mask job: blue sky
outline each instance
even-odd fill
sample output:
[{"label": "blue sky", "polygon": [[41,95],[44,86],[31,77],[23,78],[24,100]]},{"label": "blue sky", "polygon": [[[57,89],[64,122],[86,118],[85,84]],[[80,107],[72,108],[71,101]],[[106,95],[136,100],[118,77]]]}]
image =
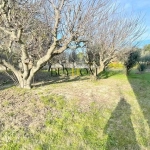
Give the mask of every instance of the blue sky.
[{"label": "blue sky", "polygon": [[144,13],[144,21],[143,21],[146,26],[146,31],[144,35],[143,34],[142,39],[140,43],[141,43],[140,46],[141,47],[147,44],[150,44],[150,0],[118,0],[119,2],[126,11],[126,12],[131,11],[136,14],[139,13],[137,14],[141,13],[143,15]]}]

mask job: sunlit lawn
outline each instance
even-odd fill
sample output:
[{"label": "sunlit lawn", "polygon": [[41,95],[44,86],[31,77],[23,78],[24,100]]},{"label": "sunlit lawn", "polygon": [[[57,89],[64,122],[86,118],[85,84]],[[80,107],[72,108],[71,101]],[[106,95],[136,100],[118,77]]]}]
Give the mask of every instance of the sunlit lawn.
[{"label": "sunlit lawn", "polygon": [[[93,102],[90,104],[88,109],[84,109],[79,106],[79,99],[71,99],[69,100],[65,99],[65,95],[61,96],[53,94],[47,92],[47,90],[43,91],[44,94],[39,93],[40,100],[44,107],[48,110],[44,122],[42,122],[43,126],[39,129],[34,129],[27,127],[23,127],[19,129],[12,128],[5,130],[5,125],[0,121],[0,149],[5,150],[18,150],[22,149],[33,150],[98,150],[146,150],[150,149],[150,133],[149,129],[150,125],[150,79],[150,73],[136,74],[131,73],[130,77],[126,77],[123,73],[119,72],[108,72],[100,76],[103,78],[103,83],[111,81],[112,83],[112,90],[116,90],[115,82],[119,83],[120,96],[117,101],[116,100],[112,106],[113,101],[107,99],[105,104],[101,105],[101,101],[97,102]],[[34,92],[38,93],[38,88],[34,88],[31,92],[34,93]],[[101,91],[101,85],[98,85],[102,82],[99,82],[92,85],[99,86]],[[46,85],[47,89],[54,85]],[[57,83],[55,88],[59,87],[59,83]],[[12,90],[16,91],[16,88],[12,88]],[[22,92],[25,92],[31,93],[26,90]],[[106,86],[110,86],[110,84],[106,84]],[[2,107],[7,107],[7,103],[6,105]],[[85,94],[86,92],[86,86],[85,88]],[[70,81],[70,85],[72,84]],[[109,92],[105,94],[109,94]]]}]

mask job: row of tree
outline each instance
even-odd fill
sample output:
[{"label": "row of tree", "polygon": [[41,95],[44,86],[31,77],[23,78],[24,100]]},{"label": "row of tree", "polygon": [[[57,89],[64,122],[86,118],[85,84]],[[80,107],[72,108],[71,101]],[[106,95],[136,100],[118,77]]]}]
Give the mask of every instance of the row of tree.
[{"label": "row of tree", "polygon": [[93,68],[93,76],[104,70],[111,61],[113,59],[119,54],[123,52],[124,54],[133,48],[136,44],[137,39],[144,33],[145,28],[141,25],[142,17],[138,16],[128,15],[123,14],[123,10],[119,9],[116,3],[110,0],[75,0],[73,1],[67,0],[0,0],[0,64],[12,71],[17,79],[18,83],[21,88],[31,88],[32,79],[37,71],[41,69],[44,65],[58,55],[69,49],[75,50],[76,49],[83,49],[86,53],[85,61],[88,65]]},{"label": "row of tree", "polygon": [[[137,66],[137,69],[141,72],[145,71],[145,69],[149,67],[150,63],[150,44],[148,45],[146,45],[142,48],[133,47],[121,52],[116,54],[112,61],[110,61],[107,63],[109,64],[104,64],[102,71],[100,72],[97,72],[97,64],[101,65],[99,59],[100,61],[99,54],[95,52],[95,56],[91,51],[84,50],[82,52],[80,48],[79,51],[75,50],[71,51],[70,50],[66,51],[63,53],[54,57],[49,64],[50,64],[49,70],[52,64],[60,64],[62,67],[64,72],[65,69],[68,73],[67,68],[70,68],[70,66],[73,68],[84,68],[88,71],[89,71],[91,75],[95,76],[95,79],[101,72],[106,71],[104,70],[110,67],[107,65],[114,62],[117,64],[120,63],[123,65],[126,72],[126,75],[129,75],[129,73],[134,66]],[[94,60],[96,57],[96,65],[93,65]]]}]

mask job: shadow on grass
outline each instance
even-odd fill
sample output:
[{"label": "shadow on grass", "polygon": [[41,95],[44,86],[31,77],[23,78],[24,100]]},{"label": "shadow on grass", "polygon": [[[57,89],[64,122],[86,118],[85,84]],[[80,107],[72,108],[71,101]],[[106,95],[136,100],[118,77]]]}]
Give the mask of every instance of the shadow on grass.
[{"label": "shadow on grass", "polygon": [[[35,83],[33,83],[33,87],[38,87],[47,85],[52,84],[62,83],[67,82],[72,82],[79,81],[83,80],[81,81],[86,80],[90,78],[86,77],[83,78],[79,76],[74,77],[64,76],[66,77],[59,76],[57,77],[51,77],[47,80],[44,79],[44,81],[43,79],[41,84],[38,79],[38,82],[35,81]],[[39,81],[40,84],[38,84]]]},{"label": "shadow on grass", "polygon": [[108,70],[106,71],[105,71],[101,73],[98,75],[100,79],[106,79],[112,76],[122,73],[122,71],[118,70],[119,71]]},{"label": "shadow on grass", "polygon": [[[86,75],[80,76],[70,76],[62,75],[58,75],[54,73],[53,72],[53,76],[52,77],[51,72],[43,71],[38,72],[36,75],[35,75],[33,83],[33,87],[38,87],[47,85],[56,83],[71,82],[85,80],[89,79],[92,77],[89,74],[85,76]],[[104,72],[99,75],[99,78],[102,79],[106,79],[114,75],[116,75],[122,73],[122,71],[118,70],[119,71],[108,70]]]},{"label": "shadow on grass", "polygon": [[4,90],[10,88],[14,86],[13,84],[8,84],[6,85],[0,85],[0,90]]},{"label": "shadow on grass", "polygon": [[[42,70],[38,72],[37,73],[34,78],[34,79],[36,82],[40,81],[38,82],[43,81],[50,81],[51,78],[57,78],[55,79],[62,77],[68,78],[71,77],[72,73],[69,72],[69,76],[63,74],[59,75],[55,72],[53,72],[53,75],[51,74],[52,73],[44,70],[42,72]],[[122,73],[122,70],[107,70],[103,72],[98,75],[99,78],[102,79],[106,79],[112,76]],[[80,79],[83,77],[90,77],[90,74],[85,74],[85,70],[83,71],[82,72],[83,75],[79,75],[77,76],[81,78]]]},{"label": "shadow on grass", "polygon": [[[81,76],[65,76],[67,75],[60,76],[56,75],[53,73],[54,75],[52,76],[50,72],[46,71],[39,71],[39,73],[38,71],[36,75],[35,73],[35,76],[33,80],[33,87],[37,87],[46,85],[51,84],[57,83],[70,82],[82,80],[85,80],[90,79],[88,77],[84,76],[85,77]],[[11,87],[15,85],[14,84],[13,81],[5,74],[6,73],[0,72],[0,90],[3,90]]]},{"label": "shadow on grass", "polygon": [[106,150],[140,150],[140,148],[137,142],[136,137],[133,126],[130,115],[131,115],[131,111],[130,104],[126,102],[127,101],[123,98],[121,98],[117,106],[114,111],[113,111],[109,120],[108,121],[106,127],[105,125],[104,133],[108,135],[106,146]]},{"label": "shadow on grass", "polygon": [[143,112],[144,117],[147,122],[147,123],[149,126],[150,129],[150,113],[149,115],[150,111],[150,73],[134,74],[133,73],[128,76],[128,80],[131,86],[136,97],[138,103],[140,107],[142,112]]},{"label": "shadow on grass", "polygon": [[13,82],[4,72],[0,72],[0,90],[3,90],[9,88],[13,86]]}]

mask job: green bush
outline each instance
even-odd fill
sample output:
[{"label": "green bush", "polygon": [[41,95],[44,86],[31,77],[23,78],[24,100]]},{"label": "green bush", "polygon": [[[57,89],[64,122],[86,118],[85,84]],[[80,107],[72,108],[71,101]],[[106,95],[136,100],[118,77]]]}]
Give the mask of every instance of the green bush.
[{"label": "green bush", "polygon": [[123,64],[119,62],[112,62],[107,66],[110,68],[117,68],[115,69],[119,68],[123,68]]},{"label": "green bush", "polygon": [[124,65],[126,69],[126,74],[128,75],[131,69],[136,65],[140,58],[140,52],[138,51],[131,51],[125,59],[124,61]]},{"label": "green bush", "polygon": [[144,72],[146,70],[147,66],[146,64],[139,64],[138,69],[140,72]]}]

